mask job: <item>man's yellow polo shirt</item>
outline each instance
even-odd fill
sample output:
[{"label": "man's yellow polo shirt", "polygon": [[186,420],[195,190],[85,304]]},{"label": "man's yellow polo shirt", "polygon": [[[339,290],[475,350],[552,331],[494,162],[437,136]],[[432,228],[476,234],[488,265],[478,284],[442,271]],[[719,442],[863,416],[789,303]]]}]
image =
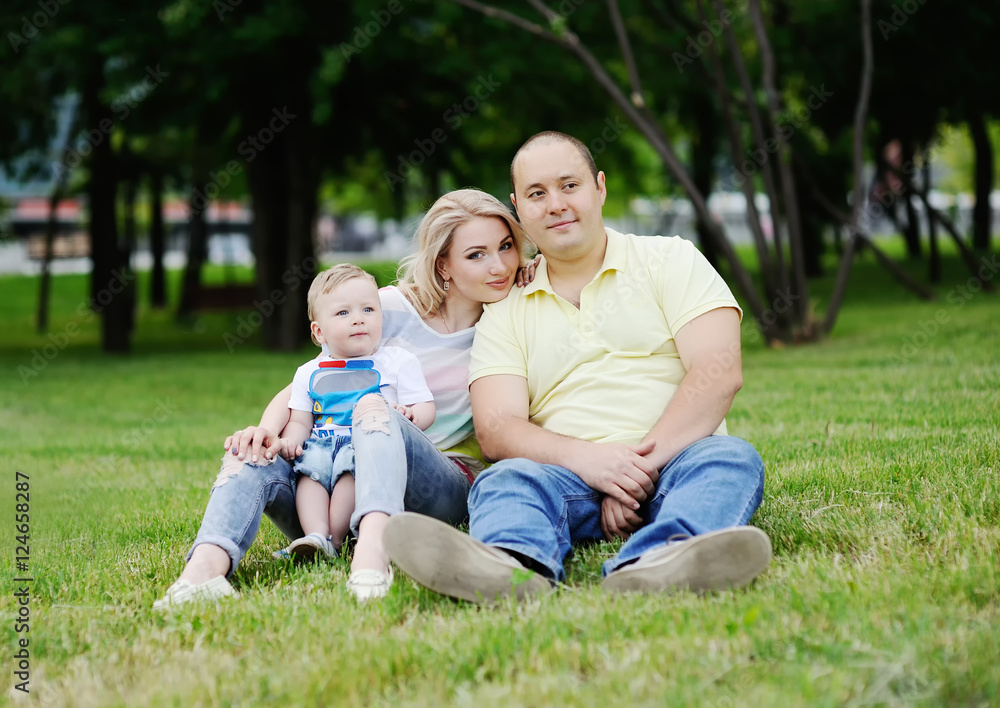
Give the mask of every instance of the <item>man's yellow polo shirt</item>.
[{"label": "man's yellow polo shirt", "polygon": [[[579,310],[552,290],[544,261],[537,269],[533,282],[523,289],[515,287],[506,299],[486,306],[477,327],[471,355],[470,382],[486,376],[506,374],[526,378],[529,392],[529,419],[546,430],[590,441],[634,444],[640,441],[658,420],[686,372],[675,346],[674,334],[697,316],[718,308],[731,307],[742,313],[727,285],[692,243],[681,238],[624,235],[607,228],[608,243],[602,268],[582,292]],[[727,433],[724,420],[716,434]]]}]

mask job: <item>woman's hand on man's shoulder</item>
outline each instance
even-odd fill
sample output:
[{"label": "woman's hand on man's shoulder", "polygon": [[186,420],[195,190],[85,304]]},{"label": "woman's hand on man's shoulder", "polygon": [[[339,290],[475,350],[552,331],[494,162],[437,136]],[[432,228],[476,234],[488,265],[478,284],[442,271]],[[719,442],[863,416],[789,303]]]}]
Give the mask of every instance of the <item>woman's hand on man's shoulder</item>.
[{"label": "woman's hand on man's shoulder", "polygon": [[518,287],[524,287],[528,284],[533,281],[536,270],[541,261],[542,256],[539,254],[525,265],[518,268],[515,281]]}]

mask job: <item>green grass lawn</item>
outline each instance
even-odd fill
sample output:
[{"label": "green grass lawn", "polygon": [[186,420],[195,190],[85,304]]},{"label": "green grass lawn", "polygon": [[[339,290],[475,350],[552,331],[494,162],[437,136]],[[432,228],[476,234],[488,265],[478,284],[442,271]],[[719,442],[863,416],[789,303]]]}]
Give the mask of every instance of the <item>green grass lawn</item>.
[{"label": "green grass lawn", "polygon": [[[542,600],[483,609],[440,598],[400,576],[386,601],[359,607],[345,594],[346,563],[293,568],[269,559],[282,540],[268,520],[233,582],[243,598],[163,615],[150,607],[178,574],[201,519],[226,433],[256,419],[264,405],[311,353],[266,353],[253,338],[230,354],[222,338],[237,325],[239,314],[209,315],[182,329],[168,313],[140,309],[132,356],[108,357],[98,353],[98,327],[77,312],[87,290],[84,276],[55,278],[51,333],[77,332],[34,377],[21,374],[53,339],[33,333],[36,278],[0,278],[0,426],[8,449],[2,461],[4,553],[0,589],[4,627],[2,702],[14,697],[16,641],[29,638],[31,692],[47,706],[166,705],[550,706],[993,705],[1000,703],[1000,345],[997,296],[958,292],[969,276],[951,259],[936,303],[918,303],[864,256],[858,261],[838,328],[826,343],[777,351],[764,349],[746,324],[745,384],[729,417],[730,431],[755,443],[767,465],[766,498],[754,521],[771,536],[776,556],[768,571],[746,590],[704,596],[609,597],[600,590],[599,566],[616,548],[605,543],[579,550],[564,589]],[[30,477],[30,631],[18,633],[14,525],[17,471]],[[813,284],[818,312],[824,308],[832,284],[826,279]]]}]

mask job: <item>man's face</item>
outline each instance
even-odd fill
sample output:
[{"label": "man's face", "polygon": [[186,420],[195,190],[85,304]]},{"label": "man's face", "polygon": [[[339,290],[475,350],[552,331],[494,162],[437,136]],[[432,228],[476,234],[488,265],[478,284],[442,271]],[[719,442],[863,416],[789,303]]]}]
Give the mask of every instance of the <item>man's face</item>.
[{"label": "man's face", "polygon": [[603,247],[605,236],[602,209],[606,196],[604,173],[599,173],[596,184],[584,158],[570,143],[563,141],[537,143],[518,155],[514,167],[514,186],[516,191],[511,196],[521,222],[530,238],[548,260],[572,261],[584,258],[596,248]]}]

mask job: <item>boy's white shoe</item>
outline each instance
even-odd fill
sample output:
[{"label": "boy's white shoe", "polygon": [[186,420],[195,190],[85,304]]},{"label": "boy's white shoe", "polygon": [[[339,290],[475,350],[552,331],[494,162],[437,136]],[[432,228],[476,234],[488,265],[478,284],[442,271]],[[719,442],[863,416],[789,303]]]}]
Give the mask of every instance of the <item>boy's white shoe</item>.
[{"label": "boy's white shoe", "polygon": [[293,541],[285,548],[272,552],[272,557],[279,560],[286,560],[291,559],[297,562],[311,561],[319,552],[328,559],[336,558],[339,553],[329,537],[325,537],[318,533],[312,533]]},{"label": "boy's white shoe", "polygon": [[187,580],[178,580],[168,588],[163,598],[154,602],[153,607],[157,610],[164,610],[194,601],[203,602],[217,600],[227,597],[238,597],[239,595],[232,587],[225,577],[218,576],[200,584],[193,584]]},{"label": "boy's white shoe", "polygon": [[772,549],[769,537],[762,530],[749,526],[736,526],[702,534],[656,548],[644,554],[635,562],[615,570],[604,579],[603,586],[608,591],[617,593],[634,592],[654,593],[673,590],[710,591],[741,587],[749,583],[765,570],[771,559]]}]

